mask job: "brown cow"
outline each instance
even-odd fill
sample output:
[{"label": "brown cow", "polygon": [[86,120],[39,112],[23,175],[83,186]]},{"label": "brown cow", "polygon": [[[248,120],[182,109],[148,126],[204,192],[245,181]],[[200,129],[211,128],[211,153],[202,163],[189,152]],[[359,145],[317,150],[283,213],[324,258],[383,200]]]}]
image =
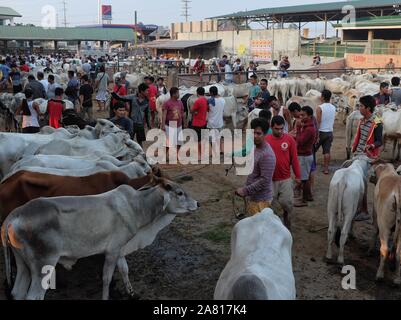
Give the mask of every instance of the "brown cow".
[{"label": "brown cow", "polygon": [[[380,280],[384,278],[384,267],[386,259],[395,252],[395,255],[397,263],[396,276],[394,280],[394,284],[401,285],[400,268],[400,262],[401,240],[400,236],[401,220],[401,178],[395,170],[392,164],[381,164],[374,167],[375,175],[377,182],[374,194],[374,206],[373,219],[376,231],[374,240],[376,240],[377,232],[379,233],[380,243],[380,265],[377,272],[376,279]],[[389,248],[389,241],[394,227],[395,225],[395,230],[393,238],[393,248]],[[373,249],[375,241],[373,241],[371,249]]]},{"label": "brown cow", "polygon": [[[139,189],[153,181],[153,172],[146,176],[139,178],[130,180],[125,174],[119,171],[102,172],[86,177],[76,177],[62,176],[24,171],[19,171],[1,184],[0,185],[0,222],[4,220],[14,209],[23,205],[31,200],[42,197],[75,196],[95,195],[110,191],[122,185],[130,185],[135,189]],[[160,170],[155,173],[161,175]]]}]

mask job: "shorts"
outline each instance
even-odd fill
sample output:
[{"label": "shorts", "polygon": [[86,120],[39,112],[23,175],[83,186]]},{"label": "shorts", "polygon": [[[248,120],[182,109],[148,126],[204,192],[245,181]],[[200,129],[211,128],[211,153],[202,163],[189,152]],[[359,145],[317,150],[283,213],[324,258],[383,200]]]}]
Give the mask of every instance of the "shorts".
[{"label": "shorts", "polygon": [[107,100],[107,91],[99,90],[96,95],[96,100],[99,101],[106,102]]},{"label": "shorts", "polygon": [[146,142],[146,136],[144,126],[140,124],[135,124],[134,122],[133,129],[133,141],[136,137],[137,142],[142,146],[142,144],[145,140]]},{"label": "shorts", "polygon": [[259,202],[252,201],[248,201],[247,204],[247,212],[248,216],[253,216],[257,214],[262,212],[264,209],[272,207],[271,206],[271,202],[269,201],[257,201]]},{"label": "shorts", "polygon": [[205,130],[206,128],[206,126],[202,127],[192,126],[191,128],[196,132],[198,139],[198,143],[201,142],[202,138],[202,130]]},{"label": "shorts", "polygon": [[283,210],[290,214],[291,213],[293,209],[294,197],[294,191],[293,182],[291,178],[290,179],[279,181],[273,181],[273,194],[274,200],[278,202],[281,206]]},{"label": "shorts", "polygon": [[24,127],[26,128],[22,128],[22,133],[25,134],[32,134],[39,133],[40,131],[40,127]]},{"label": "shorts", "polygon": [[308,181],[310,177],[312,167],[314,160],[313,155],[309,155],[311,156],[301,156],[297,157],[299,158],[301,173],[301,180],[304,181]]},{"label": "shorts", "polygon": [[177,127],[179,128],[173,127],[171,127],[166,125],[165,127],[166,131],[167,141],[167,147],[175,147],[181,145],[182,145],[183,136],[182,135],[182,127]]},{"label": "shorts", "polygon": [[322,146],[323,151],[323,155],[328,154],[329,154],[332,146],[333,140],[333,133],[331,132],[319,132],[319,141],[316,148],[316,151]]}]

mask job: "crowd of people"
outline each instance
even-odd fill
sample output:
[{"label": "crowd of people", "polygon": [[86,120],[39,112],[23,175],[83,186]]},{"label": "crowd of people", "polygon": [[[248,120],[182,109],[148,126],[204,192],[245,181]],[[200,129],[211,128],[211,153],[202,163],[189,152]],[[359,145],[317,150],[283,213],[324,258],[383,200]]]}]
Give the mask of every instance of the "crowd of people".
[{"label": "crowd of people", "polygon": [[[189,69],[193,73],[200,76],[205,73],[217,73],[217,82],[221,82],[224,75],[224,83],[228,84],[235,83],[241,83],[241,74],[245,74],[247,80],[251,80],[251,77],[257,75],[258,65],[255,61],[250,61],[247,67],[239,57],[233,61],[229,59],[227,55],[223,55],[221,59],[213,59],[210,65],[208,67],[202,56],[198,56],[193,67]],[[289,76],[289,72],[288,71],[291,66],[288,56],[283,56],[280,61],[276,60],[272,61],[272,66],[270,70],[271,76],[277,78],[285,78]],[[209,83],[211,80],[211,76],[209,76]]]},{"label": "crowd of people", "polygon": [[[244,187],[236,190],[237,195],[249,198],[247,214],[255,214],[272,205],[273,199],[283,207],[285,224],[290,230],[293,208],[308,206],[308,202],[314,201],[313,195],[315,174],[317,170],[316,154],[321,147],[323,154],[322,174],[329,174],[336,108],[331,102],[333,93],[325,89],[321,94],[321,103],[315,111],[309,106],[301,106],[297,103],[291,103],[287,109],[277,97],[272,96],[269,91],[267,79],[258,80],[256,64],[251,63],[246,70],[251,84],[248,96],[245,100],[249,111],[261,109],[259,117],[250,124],[254,132],[253,144],[255,155],[254,171],[250,174]],[[218,151],[223,149],[217,144],[222,142],[218,133],[224,126],[225,99],[219,96],[217,87],[213,85],[207,93],[203,87],[197,88],[197,99],[190,110],[185,109],[178,88],[173,87],[168,90],[162,78],[147,77],[132,94],[124,73],[114,81],[111,97],[109,119],[126,132],[142,146],[146,140],[146,129],[159,128],[167,133],[167,146],[180,148],[182,130],[189,127],[197,133],[199,145],[199,157],[202,157],[201,139],[203,129],[217,129],[211,139],[213,156],[219,156]],[[68,112],[65,102],[65,97],[73,104],[74,109],[70,110],[89,122],[94,121],[93,106],[94,99],[98,104],[98,111],[104,111],[107,94],[111,80],[105,69],[105,63],[100,59],[93,68],[93,59],[87,57],[82,65],[83,73],[78,76],[71,63],[68,72],[69,81],[65,90],[55,82],[55,77],[51,74],[45,80],[42,72],[29,76],[27,85],[22,89],[21,72],[29,72],[30,66],[22,59],[15,60],[8,57],[0,66],[3,86],[12,85],[13,93],[24,92],[26,98],[17,110],[17,114],[22,114],[22,127],[24,133],[34,133],[39,131],[43,115],[38,104],[33,101],[38,98],[48,99],[46,124],[55,128],[73,123],[65,123],[64,115]],[[379,119],[373,114],[376,105],[394,102],[401,105],[400,78],[393,77],[391,89],[387,83],[380,84],[380,92],[374,96],[366,96],[359,99],[360,109],[363,118],[360,123],[352,152],[363,153],[370,157],[378,157],[383,144],[383,127]],[[218,72],[240,72],[244,70],[238,58],[232,66],[225,55],[216,65]],[[163,104],[163,112],[157,122],[156,101],[158,97],[170,93],[170,99]],[[275,61],[274,65],[277,72],[285,73],[291,67],[287,56],[281,62]],[[195,67],[196,72],[203,72],[204,68],[200,57]],[[363,211],[356,219],[362,220],[366,218]],[[46,64],[46,68],[52,68],[52,63]],[[188,117],[187,112],[193,116]]]}]

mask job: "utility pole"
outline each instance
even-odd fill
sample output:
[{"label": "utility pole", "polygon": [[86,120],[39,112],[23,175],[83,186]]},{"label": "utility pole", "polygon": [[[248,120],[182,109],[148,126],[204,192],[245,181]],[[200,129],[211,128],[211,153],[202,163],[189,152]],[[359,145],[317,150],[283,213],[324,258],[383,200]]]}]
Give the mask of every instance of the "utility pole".
[{"label": "utility pole", "polygon": [[66,29],[67,25],[67,8],[66,10],[67,1],[65,0],[63,0],[63,8],[64,22],[64,26]]},{"label": "utility pole", "polygon": [[101,0],[98,0],[98,23],[99,25],[102,23],[102,19],[101,4]]},{"label": "utility pole", "polygon": [[181,16],[185,17],[185,21],[188,22],[188,18],[190,17],[189,9],[192,9],[189,7],[189,3],[193,2],[190,0],[181,0],[182,2],[182,12]]}]

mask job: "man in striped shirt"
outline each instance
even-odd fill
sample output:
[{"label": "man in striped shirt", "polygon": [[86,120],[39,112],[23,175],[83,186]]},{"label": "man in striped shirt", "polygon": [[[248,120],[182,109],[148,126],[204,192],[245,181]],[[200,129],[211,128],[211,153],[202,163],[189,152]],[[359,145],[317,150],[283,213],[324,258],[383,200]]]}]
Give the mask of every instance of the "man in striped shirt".
[{"label": "man in striped shirt", "polygon": [[[371,96],[365,96],[360,99],[360,106],[359,110],[364,118],[360,122],[355,138],[355,141],[353,147],[353,153],[361,153],[365,154],[370,158],[377,158],[380,156],[380,152],[383,145],[383,126],[380,119],[374,115],[374,111],[376,104],[375,98]],[[369,220],[370,216],[368,212],[367,199],[367,188],[366,186],[361,212],[355,217],[354,221],[360,221]]]},{"label": "man in striped shirt", "polygon": [[267,120],[262,118],[256,118],[251,123],[251,127],[254,131],[254,142],[255,146],[254,153],[254,169],[251,175],[248,176],[246,186],[237,190],[236,194],[242,197],[248,197],[249,199],[247,209],[248,215],[255,215],[270,207],[273,199],[273,176],[276,164],[276,157],[270,145],[265,141],[267,133],[269,129],[269,124]]}]

